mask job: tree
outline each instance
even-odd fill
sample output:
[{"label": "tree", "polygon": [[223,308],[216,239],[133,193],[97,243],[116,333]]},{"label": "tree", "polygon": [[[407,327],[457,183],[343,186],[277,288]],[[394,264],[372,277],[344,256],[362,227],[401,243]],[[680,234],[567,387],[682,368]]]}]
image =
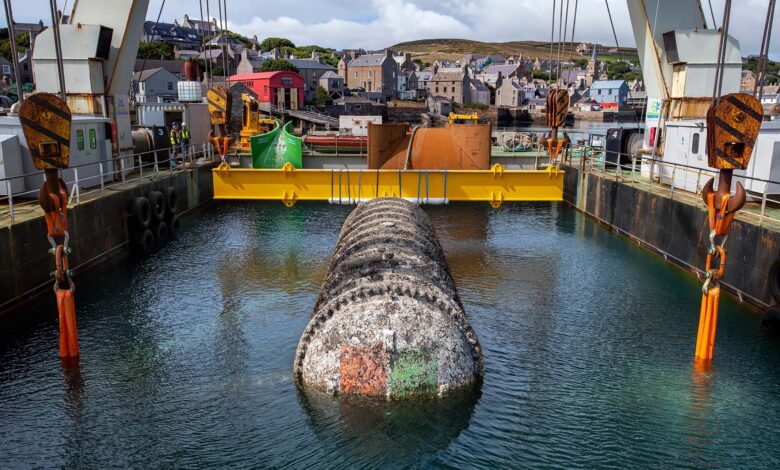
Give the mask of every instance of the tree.
[{"label": "tree", "polygon": [[322,86],[318,86],[315,93],[315,101],[314,99],[315,104],[319,106],[323,106],[327,104],[331,101],[330,97],[326,89]]},{"label": "tree", "polygon": [[[240,34],[229,31],[225,31],[224,35],[228,38],[231,38],[239,40],[244,43],[245,47],[252,47],[253,45],[252,41],[248,38]],[[217,37],[221,35],[221,33],[217,33],[215,34],[209,35],[204,38],[205,42],[208,42]]]},{"label": "tree", "polygon": [[631,66],[624,62],[614,62],[609,65],[608,70],[608,75],[609,79],[628,79],[627,76],[632,73]]},{"label": "tree", "polygon": [[137,57],[139,59],[154,59],[171,60],[175,59],[174,45],[162,42],[149,42],[151,43],[142,42],[139,46]]},{"label": "tree", "polygon": [[273,59],[262,62],[261,71],[263,72],[288,70],[297,73],[299,72],[299,69],[287,60],[283,59]]},{"label": "tree", "polygon": [[278,48],[285,47],[295,48],[295,44],[291,41],[287,39],[283,38],[272,37],[268,37],[261,42],[259,47],[262,51],[267,52],[275,48],[280,47]]},{"label": "tree", "polygon": [[[0,55],[10,61],[12,59],[11,54],[11,47],[7,28],[0,28]],[[26,33],[20,33],[16,35],[16,46],[17,52],[23,53],[28,42]]]}]

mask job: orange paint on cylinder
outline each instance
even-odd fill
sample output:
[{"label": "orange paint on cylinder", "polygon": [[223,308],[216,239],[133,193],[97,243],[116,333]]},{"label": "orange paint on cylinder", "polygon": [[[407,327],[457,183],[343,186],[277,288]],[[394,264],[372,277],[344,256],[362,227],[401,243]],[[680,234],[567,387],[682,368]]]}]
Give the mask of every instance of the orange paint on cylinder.
[{"label": "orange paint on cylinder", "polygon": [[448,124],[443,128],[418,128],[412,132],[408,132],[408,126],[390,125],[370,125],[369,130],[369,168],[394,169],[439,170],[486,170],[490,168],[491,138],[492,125],[488,124]]}]

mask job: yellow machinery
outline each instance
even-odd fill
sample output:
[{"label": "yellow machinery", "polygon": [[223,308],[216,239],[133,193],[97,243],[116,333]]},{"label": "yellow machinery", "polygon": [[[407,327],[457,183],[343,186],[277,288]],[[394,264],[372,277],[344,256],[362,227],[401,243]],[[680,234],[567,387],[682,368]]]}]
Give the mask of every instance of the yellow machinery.
[{"label": "yellow machinery", "polygon": [[338,204],[353,204],[365,200],[381,197],[399,197],[422,204],[445,204],[451,201],[489,202],[493,207],[499,207],[504,201],[562,201],[564,173],[551,174],[543,170],[504,170],[500,164],[495,164],[488,170],[380,170],[358,169],[294,169],[288,162],[282,169],[233,169],[225,172],[213,171],[214,199],[279,200],[289,207],[300,201],[327,201]]},{"label": "yellow machinery", "polygon": [[449,113],[449,122],[451,123],[470,124],[474,124],[478,123],[479,115],[475,112],[468,114],[463,114]]},{"label": "yellow machinery", "polygon": [[242,94],[243,105],[242,128],[240,132],[239,149],[242,151],[251,152],[250,137],[268,132],[274,128],[276,124],[273,119],[260,118],[258,101],[249,94]]}]

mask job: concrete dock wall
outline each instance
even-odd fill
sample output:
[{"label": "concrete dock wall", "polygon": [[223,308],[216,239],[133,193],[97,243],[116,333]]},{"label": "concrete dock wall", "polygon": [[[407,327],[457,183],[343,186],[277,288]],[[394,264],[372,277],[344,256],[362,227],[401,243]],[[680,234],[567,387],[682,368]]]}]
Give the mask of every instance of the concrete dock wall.
[{"label": "concrete dock wall", "polygon": [[[588,173],[583,174],[578,168],[565,167],[564,200],[568,203],[649,249],[694,272],[701,272],[705,266],[709,232],[706,209],[674,200],[601,176]],[[734,219],[727,243],[727,266],[723,282],[724,287],[744,300],[760,307],[775,304],[769,292],[769,271],[780,254],[780,233],[751,223]]]},{"label": "concrete dock wall", "polygon": [[[124,249],[128,243],[127,211],[132,198],[146,195],[149,191],[171,186],[175,187],[178,197],[178,212],[182,213],[213,198],[213,184],[210,165],[188,171],[182,171],[151,181],[136,184],[123,190],[115,188],[105,191],[105,195],[70,208],[68,215],[70,242],[73,252],[69,257],[70,267],[76,271],[118,250]],[[47,287],[53,280],[50,274],[54,268],[54,258],[48,253],[49,245],[46,236],[46,225],[43,217],[38,217],[0,229],[0,312]]]}]

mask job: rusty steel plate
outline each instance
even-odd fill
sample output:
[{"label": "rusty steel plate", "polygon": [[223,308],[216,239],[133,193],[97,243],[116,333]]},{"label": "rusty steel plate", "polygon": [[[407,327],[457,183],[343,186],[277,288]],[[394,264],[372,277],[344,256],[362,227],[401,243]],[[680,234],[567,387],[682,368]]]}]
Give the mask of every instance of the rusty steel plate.
[{"label": "rusty steel plate", "polygon": [[230,119],[231,106],[232,102],[231,96],[223,86],[215,86],[207,91],[207,99],[208,107],[211,118],[211,123],[214,125],[221,125],[228,124]]},{"label": "rusty steel plate", "polygon": [[341,393],[380,396],[386,395],[387,387],[388,356],[385,350],[380,346],[372,348],[364,347],[356,347],[348,345],[341,345],[339,368],[339,388]]},{"label": "rusty steel plate", "polygon": [[71,112],[66,102],[58,96],[50,93],[37,93],[24,100],[19,109],[19,117],[34,165],[39,170],[62,169],[69,167],[69,149],[71,133]]},{"label": "rusty steel plate", "polygon": [[569,96],[567,91],[563,89],[552,89],[549,93],[546,99],[546,125],[552,127],[562,127],[565,125],[569,104]]},{"label": "rusty steel plate", "polygon": [[732,93],[722,97],[709,108],[707,115],[707,145],[708,163],[710,167],[723,170],[743,170],[747,168],[758,134],[763,118],[763,107],[756,97],[743,93]]}]

